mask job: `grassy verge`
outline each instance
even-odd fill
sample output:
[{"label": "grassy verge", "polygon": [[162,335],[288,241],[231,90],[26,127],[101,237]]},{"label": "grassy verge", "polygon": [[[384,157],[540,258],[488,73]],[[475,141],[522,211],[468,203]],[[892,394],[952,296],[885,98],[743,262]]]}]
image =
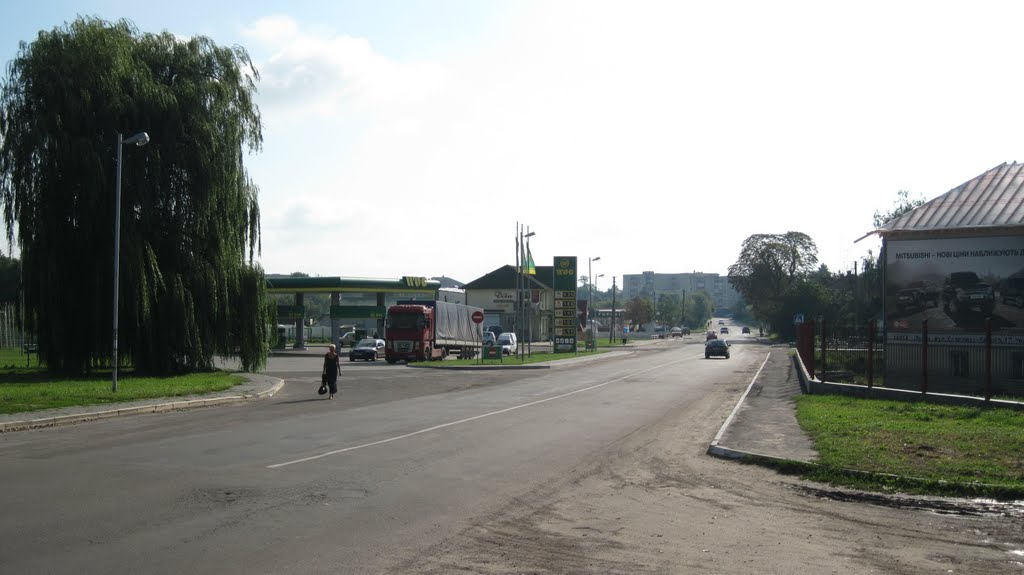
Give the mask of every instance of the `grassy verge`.
[{"label": "grassy verge", "polygon": [[810,434],[818,451],[820,466],[793,467],[809,479],[863,488],[961,496],[1024,497],[1024,412],[1002,409],[936,405],[923,402],[902,402],[823,395],[805,395],[798,399],[797,418],[802,428]]},{"label": "grassy verge", "polygon": [[205,372],[172,377],[135,377],[129,373],[118,377],[118,392],[113,394],[110,374],[98,374],[94,377],[69,380],[50,380],[42,371],[17,369],[0,371],[0,414],[8,414],[35,411],[52,408],[88,405],[99,405],[134,400],[167,397],[177,397],[214,392],[228,389],[245,381],[243,376],[222,372]]}]

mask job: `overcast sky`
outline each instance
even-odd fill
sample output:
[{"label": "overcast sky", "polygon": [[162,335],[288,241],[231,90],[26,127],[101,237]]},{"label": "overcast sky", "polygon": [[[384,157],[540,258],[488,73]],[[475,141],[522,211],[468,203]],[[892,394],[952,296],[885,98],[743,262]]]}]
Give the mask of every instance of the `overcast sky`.
[{"label": "overcast sky", "polygon": [[19,43],[82,15],[131,20],[143,31],[208,36],[219,44],[246,47],[261,75],[257,102],[263,115],[265,147],[246,162],[260,190],[263,266],[266,272],[365,277],[448,276],[467,282],[514,260],[517,222],[537,233],[530,244],[537,265],[550,265],[553,256],[576,255],[584,272],[588,258],[601,257],[593,266],[598,288],[607,289],[613,275],[699,271],[724,274],[738,256],[743,240],[754,233],[806,232],[818,245],[819,259],[834,271],[850,269],[869,249],[878,254],[877,239],[853,242],[871,230],[873,213],[890,210],[901,188],[927,201],[1003,162],[1021,160],[1021,36],[1024,2],[886,2],[493,1],[462,0],[342,2],[40,1],[31,3],[0,0],[0,55],[5,63],[17,54]]}]

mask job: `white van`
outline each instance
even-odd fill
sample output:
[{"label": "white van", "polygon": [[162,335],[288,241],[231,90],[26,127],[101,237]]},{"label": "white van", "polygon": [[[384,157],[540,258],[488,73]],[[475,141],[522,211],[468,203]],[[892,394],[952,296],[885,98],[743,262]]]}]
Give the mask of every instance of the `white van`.
[{"label": "white van", "polygon": [[517,345],[517,339],[515,333],[509,332],[502,332],[497,339],[497,345],[501,347],[503,355],[514,355],[518,352]]}]

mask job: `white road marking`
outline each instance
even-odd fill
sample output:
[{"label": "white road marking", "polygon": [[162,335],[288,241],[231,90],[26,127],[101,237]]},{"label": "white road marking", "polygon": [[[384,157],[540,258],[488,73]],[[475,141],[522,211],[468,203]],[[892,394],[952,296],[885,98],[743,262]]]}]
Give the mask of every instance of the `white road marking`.
[{"label": "white road marking", "polygon": [[581,393],[594,390],[651,371],[663,368],[686,360],[699,358],[703,355],[689,358],[685,358],[645,369],[608,381],[562,394],[467,418],[434,426],[397,436],[368,443],[330,451],[307,457],[290,461],[270,465],[266,467],[273,469],[311,461],[331,456],[405,439],[410,437],[469,422],[560,399]]}]

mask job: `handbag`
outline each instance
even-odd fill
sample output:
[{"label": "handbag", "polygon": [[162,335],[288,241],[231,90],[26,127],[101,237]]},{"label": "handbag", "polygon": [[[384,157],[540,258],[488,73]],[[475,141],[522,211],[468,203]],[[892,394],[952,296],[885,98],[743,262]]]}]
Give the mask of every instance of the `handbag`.
[{"label": "handbag", "polygon": [[328,377],[326,374],[322,374],[322,378],[320,387],[318,389],[318,395],[325,395],[328,391],[327,383]]}]

